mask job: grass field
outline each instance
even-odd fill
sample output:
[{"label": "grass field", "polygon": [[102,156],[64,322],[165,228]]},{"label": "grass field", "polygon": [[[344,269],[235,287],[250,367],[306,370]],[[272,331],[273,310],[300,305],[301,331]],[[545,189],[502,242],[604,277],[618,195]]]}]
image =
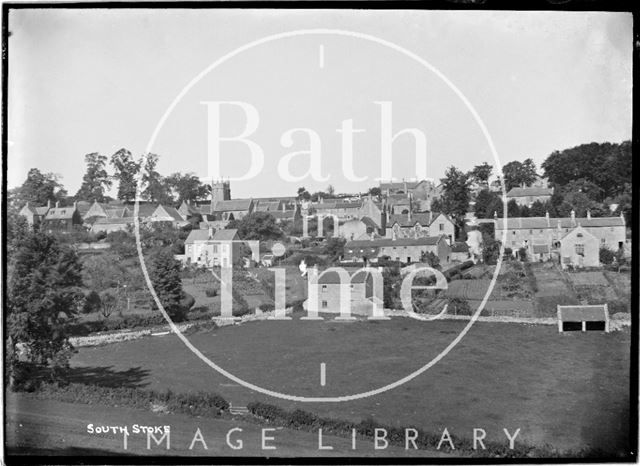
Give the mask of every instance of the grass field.
[{"label": "grass field", "polygon": [[[485,428],[488,439],[505,442],[502,429],[522,428],[519,440],[535,445],[549,444],[562,450],[588,447],[623,452],[628,444],[630,332],[558,334],[555,327],[491,323],[476,323],[465,338],[441,361],[425,373],[398,388],[380,395],[343,403],[299,403],[276,399],[254,392],[219,375],[194,356],[175,336],[153,337],[101,347],[81,348],[71,363],[85,381],[89,377],[99,383],[101,373],[105,372],[104,382],[120,374],[120,383],[181,392],[208,390],[221,394],[235,406],[258,400],[273,403],[288,409],[298,408],[336,418],[359,421],[369,415],[382,424],[415,425],[429,431],[440,432],[445,426],[456,436],[470,438],[474,427]],[[339,396],[370,390],[392,382],[419,368],[445,348],[465,324],[453,321],[424,323],[395,317],[392,321],[344,323],[327,320],[320,322],[294,320],[285,322],[264,321],[223,328],[190,336],[190,341],[212,360],[237,376],[268,389],[304,396]],[[320,365],[326,363],[326,386],[320,386]]]}]

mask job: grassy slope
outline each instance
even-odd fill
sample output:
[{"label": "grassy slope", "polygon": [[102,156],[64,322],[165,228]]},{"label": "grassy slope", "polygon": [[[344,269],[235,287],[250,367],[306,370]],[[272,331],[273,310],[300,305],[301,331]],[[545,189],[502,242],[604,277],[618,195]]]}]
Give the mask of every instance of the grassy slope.
[{"label": "grassy slope", "polygon": [[[261,449],[261,426],[235,420],[194,418],[184,415],[166,415],[134,410],[75,404],[46,400],[37,400],[21,395],[10,394],[7,399],[7,416],[6,441],[9,453],[18,454],[62,454],[71,456],[110,455],[114,454],[200,456],[318,456],[318,434],[282,429],[266,434],[273,437],[277,450],[265,451]],[[322,444],[333,446],[334,451],[322,452],[327,456],[374,456],[434,456],[433,452],[406,451],[402,448],[390,447],[383,451],[375,451],[372,443],[357,439],[355,454],[351,447],[350,439],[325,436]],[[167,451],[164,443],[160,448],[152,443],[152,450],[147,450],[146,435],[133,433],[132,424],[155,426],[171,425],[171,449]],[[128,439],[128,450],[123,450],[123,434],[87,434],[87,427],[90,423],[96,425],[117,426],[128,426],[131,435]],[[241,438],[244,444],[242,450],[234,450],[226,445],[226,433],[237,426],[244,430],[233,434],[232,441]],[[191,451],[189,447],[199,427],[207,445],[208,451],[198,442]]]},{"label": "grassy slope", "polygon": [[[198,359],[174,336],[158,337],[96,348],[83,348],[71,363],[76,367],[103,367],[93,372],[142,369],[123,383],[141,384],[150,388],[180,391],[212,390],[219,393],[236,405],[258,400],[275,403],[288,409],[299,408],[337,418],[357,420],[370,416],[382,423],[405,425],[413,424],[438,433],[445,426],[460,437],[470,437],[473,427],[485,427],[490,439],[504,441],[503,428],[522,428],[521,439],[533,444],[551,444],[560,449],[590,447],[625,449],[627,441],[630,337],[628,333],[605,334],[597,333],[559,335],[554,327],[477,323],[461,343],[439,363],[421,376],[394,390],[378,396],[345,403],[297,403],[273,399],[244,388],[214,372]],[[266,388],[307,396],[334,396],[369,390],[394,381],[425,364],[448,344],[463,326],[462,322],[423,323],[399,318],[383,323],[348,323],[299,321],[251,323],[193,335],[189,339],[210,358],[236,375]],[[327,363],[327,386],[319,387],[320,362]]]}]

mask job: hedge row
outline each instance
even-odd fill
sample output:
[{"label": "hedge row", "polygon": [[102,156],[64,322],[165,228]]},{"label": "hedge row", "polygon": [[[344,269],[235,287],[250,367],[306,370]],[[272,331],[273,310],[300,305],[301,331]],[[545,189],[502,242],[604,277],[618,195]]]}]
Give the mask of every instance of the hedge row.
[{"label": "hedge row", "polygon": [[[389,444],[405,448],[405,429],[415,429],[418,433],[416,444],[420,450],[436,450],[442,438],[442,433],[429,433],[414,426],[398,427],[381,424],[369,417],[358,423],[341,420],[320,417],[312,413],[297,409],[289,412],[277,406],[260,402],[252,402],[247,405],[248,411],[264,423],[277,426],[312,432],[322,429],[324,434],[350,438],[354,428],[360,437],[373,440],[377,428],[386,429]],[[442,443],[440,451],[460,455],[471,455],[483,457],[516,458],[550,458],[563,456],[568,457],[601,457],[610,455],[604,452],[591,450],[569,451],[561,452],[549,446],[536,447],[520,444],[516,441],[514,449],[510,449],[508,443],[497,443],[484,440],[485,449],[474,450],[472,440],[458,437],[452,434],[450,436],[455,447],[455,451],[451,449],[449,444],[446,440]]]},{"label": "hedge row", "polygon": [[63,385],[55,383],[42,383],[33,394],[36,398],[49,399],[65,402],[104,405],[114,407],[124,407],[136,409],[149,409],[154,405],[160,405],[170,412],[198,416],[218,417],[229,409],[229,403],[222,397],[216,393],[203,392],[183,394],[173,392],[169,390],[162,392],[126,387],[108,387],[75,383]]}]

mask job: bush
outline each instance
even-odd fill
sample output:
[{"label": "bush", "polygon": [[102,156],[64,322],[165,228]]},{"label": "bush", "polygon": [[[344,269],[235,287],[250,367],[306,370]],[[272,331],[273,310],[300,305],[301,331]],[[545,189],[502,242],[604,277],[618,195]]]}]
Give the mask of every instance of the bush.
[{"label": "bush", "polygon": [[605,247],[601,247],[599,251],[599,262],[605,265],[609,265],[613,263],[615,258],[615,253],[609,249]]},{"label": "bush", "polygon": [[83,307],[82,308],[82,312],[86,314],[100,311],[102,305],[99,294],[95,291],[91,291],[85,298]]},{"label": "bush", "polygon": [[218,290],[212,287],[210,287],[205,289],[205,295],[208,297],[214,297],[218,295]]},{"label": "bush", "polygon": [[456,315],[472,315],[472,311],[469,305],[468,301],[460,298],[450,298],[448,301],[448,313]]}]

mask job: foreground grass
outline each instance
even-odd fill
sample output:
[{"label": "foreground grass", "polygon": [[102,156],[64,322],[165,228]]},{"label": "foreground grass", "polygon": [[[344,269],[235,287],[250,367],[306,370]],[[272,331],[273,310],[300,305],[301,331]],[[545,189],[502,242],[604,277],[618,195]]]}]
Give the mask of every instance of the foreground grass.
[{"label": "foreground grass", "polygon": [[[476,323],[464,339],[441,361],[425,373],[398,388],[380,395],[343,403],[306,403],[278,400],[277,405],[289,411],[303,410],[324,418],[356,422],[371,416],[377,423],[398,427],[412,425],[429,432],[441,432],[444,427],[459,438],[470,438],[474,427],[486,429],[488,441],[504,441],[503,429],[521,430],[520,442],[530,445],[550,445],[558,451],[589,449],[626,453],[629,449],[629,332],[558,334],[554,327],[507,324]],[[268,389],[305,396],[336,396],[367,391],[395,381],[424,365],[446,347],[466,323],[449,321],[422,323],[407,319],[398,318],[379,323],[362,322],[346,324],[328,320],[317,322],[294,320],[286,322],[263,321],[224,328],[189,336],[190,341],[207,356],[237,376]],[[174,336],[144,339],[97,348],[82,348],[71,362],[75,370],[91,369],[118,373],[138,369],[121,383],[144,384],[146,388],[184,393],[196,391],[217,392],[235,405],[245,406],[252,402],[274,403],[273,399],[231,382],[204,365]],[[322,362],[327,364],[327,385],[319,384],[319,367]]]}]

